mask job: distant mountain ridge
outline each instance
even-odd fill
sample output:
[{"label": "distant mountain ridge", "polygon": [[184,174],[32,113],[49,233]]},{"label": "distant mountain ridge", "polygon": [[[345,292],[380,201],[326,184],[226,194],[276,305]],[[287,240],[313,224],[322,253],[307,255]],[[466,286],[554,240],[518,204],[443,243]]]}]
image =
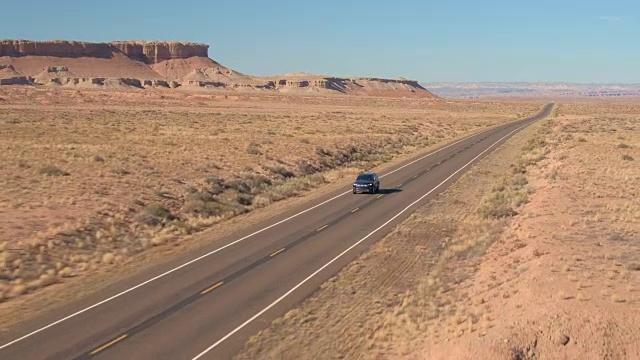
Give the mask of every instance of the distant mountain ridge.
[{"label": "distant mountain ridge", "polygon": [[258,77],[240,73],[220,64],[209,57],[207,44],[172,41],[117,41],[105,43],[96,43],[61,40],[54,41],[0,40],[0,85],[21,85],[108,88],[179,88],[204,90],[261,91],[313,94],[345,94],[363,96],[403,97],[418,98],[433,98],[437,97],[415,81],[402,78],[386,79],[367,77],[342,78],[301,73],[295,73],[269,77]]},{"label": "distant mountain ridge", "polygon": [[465,83],[459,82],[448,82],[424,83],[420,84],[440,97],[459,98],[504,97],[617,97],[635,97],[640,96],[640,84],[588,84],[556,82],[469,82]]}]

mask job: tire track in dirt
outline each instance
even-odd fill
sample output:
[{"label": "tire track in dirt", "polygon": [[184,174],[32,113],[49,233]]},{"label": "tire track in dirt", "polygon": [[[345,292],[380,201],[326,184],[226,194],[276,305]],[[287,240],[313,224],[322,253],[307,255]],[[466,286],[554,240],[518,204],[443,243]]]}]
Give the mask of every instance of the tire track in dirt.
[{"label": "tire track in dirt", "polygon": [[[451,234],[452,229],[432,226],[427,222],[424,227],[425,231],[419,236],[414,237],[415,241],[408,243],[393,242],[403,237],[392,233],[388,241],[376,245],[367,258],[358,259],[370,261],[372,257],[378,257],[385,256],[382,260],[370,262],[376,264],[375,269],[371,268],[366,271],[359,269],[360,261],[355,262],[347,272],[357,271],[362,279],[368,279],[366,289],[362,289],[362,285],[358,285],[361,289],[351,305],[339,316],[341,320],[334,325],[336,331],[330,332],[339,337],[354,337],[361,342],[364,337],[365,343],[350,342],[352,347],[348,349],[342,349],[342,359],[366,359],[368,352],[366,348],[366,340],[372,339],[380,329],[387,325],[384,321],[382,316],[368,316],[363,324],[355,320],[361,318],[359,311],[374,315],[389,313],[402,304],[404,297],[404,290],[408,285],[404,282],[410,282],[414,277],[426,275],[441,253],[443,248],[441,240]],[[332,283],[344,293],[349,293],[349,288],[345,286],[340,286],[341,279],[339,278]],[[313,354],[311,358],[322,358],[324,351],[320,350]],[[371,330],[365,334],[359,333],[363,328]],[[327,344],[334,343],[330,338]],[[388,271],[379,271],[384,268]],[[351,274],[345,277],[350,278]],[[390,252],[384,256],[385,252]]]},{"label": "tire track in dirt", "polygon": [[[434,243],[436,239],[425,237],[418,237],[417,241],[411,244],[407,244],[402,248],[394,247],[398,250],[389,254],[378,267],[384,269],[389,268],[389,271],[381,272],[372,272],[376,276],[370,284],[372,285],[367,292],[381,294],[391,289],[393,285],[397,284],[397,280],[401,278],[405,275],[417,264],[420,259],[427,261],[437,258],[438,251],[429,251],[439,249]],[[364,297],[356,302],[350,307],[345,316],[351,314],[355,309],[360,308],[366,302],[372,300],[368,297]],[[414,256],[403,256],[411,250],[413,248]],[[378,254],[384,249],[375,249],[374,253]],[[431,255],[428,258],[424,258],[425,254]],[[389,246],[389,244],[382,244],[379,246]],[[428,249],[430,243],[432,249]],[[393,266],[396,262],[399,265]],[[431,234],[436,236],[439,234]]]}]

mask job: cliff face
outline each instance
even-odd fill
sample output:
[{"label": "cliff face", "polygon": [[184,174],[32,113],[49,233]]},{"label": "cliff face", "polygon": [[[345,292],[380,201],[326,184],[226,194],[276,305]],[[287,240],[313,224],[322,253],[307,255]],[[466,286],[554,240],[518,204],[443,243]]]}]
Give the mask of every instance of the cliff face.
[{"label": "cliff face", "polygon": [[208,45],[204,44],[173,42],[158,42],[124,41],[108,43],[94,43],[70,41],[38,41],[16,40],[0,40],[0,56],[20,57],[25,56],[40,56],[69,57],[73,58],[84,57],[112,58],[114,52],[119,51],[131,58],[149,64],[155,64],[165,60],[182,59],[193,57],[208,57]]},{"label": "cliff face", "polygon": [[16,71],[14,67],[10,64],[0,64],[0,85],[26,85],[30,84],[30,80],[27,77]]},{"label": "cliff face", "polygon": [[[165,42],[146,42],[136,41],[105,43],[92,43],[72,41],[38,41],[16,40],[0,40],[0,63],[10,64],[17,70],[27,76],[37,76],[45,69],[51,66],[64,66],[79,77],[102,78],[135,78],[143,80],[177,80],[177,77],[168,78],[169,72],[165,70],[165,74],[155,71],[154,66],[161,66],[167,63],[184,61],[191,62],[195,60],[207,66],[217,64],[207,57],[208,45],[191,43]],[[186,74],[189,70],[181,72]]]},{"label": "cliff face", "polygon": [[195,43],[169,42],[153,42],[131,41],[121,41],[108,43],[131,58],[145,62],[147,64],[156,64],[160,62],[168,60],[183,59],[194,57],[208,57],[208,45]]},{"label": "cliff face", "polygon": [[368,78],[349,78],[327,77],[305,74],[288,74],[278,78],[273,78],[273,87],[279,90],[302,89],[318,89],[354,95],[371,96],[409,97],[432,98],[436,96],[424,88],[416,81],[402,78],[398,79]]},{"label": "cliff face", "polygon": [[93,43],[70,41],[39,41],[17,40],[0,40],[0,56],[18,57],[29,56],[46,56],[74,58],[79,57],[87,57],[110,58],[114,49],[108,44],[104,43]]}]

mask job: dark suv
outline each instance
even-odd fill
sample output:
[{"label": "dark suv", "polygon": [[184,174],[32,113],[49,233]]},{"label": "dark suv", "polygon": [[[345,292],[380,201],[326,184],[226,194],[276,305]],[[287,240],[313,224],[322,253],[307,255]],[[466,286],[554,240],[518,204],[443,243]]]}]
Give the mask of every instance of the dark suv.
[{"label": "dark suv", "polygon": [[360,193],[371,193],[373,194],[378,192],[380,184],[379,178],[376,173],[372,172],[364,172],[359,175],[354,182],[353,187],[353,194]]}]

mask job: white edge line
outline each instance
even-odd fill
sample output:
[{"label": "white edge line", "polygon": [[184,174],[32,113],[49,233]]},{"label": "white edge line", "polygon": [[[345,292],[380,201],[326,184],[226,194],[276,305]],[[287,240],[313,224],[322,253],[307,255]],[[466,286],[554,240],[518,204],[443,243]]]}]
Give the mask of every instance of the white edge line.
[{"label": "white edge line", "polygon": [[327,263],[303,280],[262,310],[230,332],[222,338],[199,354],[191,360],[198,360],[203,356],[250,323],[276,305],[308,281],[347,253],[391,222],[440,187],[450,179],[469,165],[504,139],[522,128],[532,123],[528,123],[515,129],[498,140],[485,150],[479,154],[428,192],[410,204],[390,219],[335,257]]},{"label": "white edge line", "polygon": [[[251,237],[303,214],[325,204],[351,192],[350,190],[333,197],[323,202],[266,227],[214,250],[198,257],[141,283],[108,298],[83,309],[20,337],[12,341],[0,346],[0,350],[16,343],[74,317],[119,297],[139,288],[156,280],[172,273],[180,269],[247,239]],[[468,136],[446,146],[425,155],[381,176],[382,177],[389,175],[439,152],[472,137],[494,129],[503,125],[499,125]]]}]

